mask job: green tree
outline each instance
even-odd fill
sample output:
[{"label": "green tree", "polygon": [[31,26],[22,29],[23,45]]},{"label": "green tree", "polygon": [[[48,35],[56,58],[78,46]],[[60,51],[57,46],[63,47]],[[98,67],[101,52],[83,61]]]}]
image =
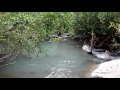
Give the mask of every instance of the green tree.
[{"label": "green tree", "polygon": [[58,31],[62,32],[66,32],[71,31],[73,34],[73,29],[74,13],[65,12],[1,12],[0,15],[0,43],[1,49],[0,47],[0,52],[13,52],[24,51],[29,53],[33,53],[36,49],[37,47],[39,50],[39,52],[43,52],[44,51],[42,47],[41,48],[41,43],[45,41],[46,37]]},{"label": "green tree", "polygon": [[75,22],[74,26],[75,25],[74,29],[76,34],[80,35],[83,40],[86,40],[86,38],[89,42],[90,43],[92,36],[91,34],[93,30],[94,36],[94,42],[96,42],[96,46],[100,47],[103,46],[109,47],[109,46],[112,42],[112,41],[114,38],[116,34],[116,33],[119,34],[116,31],[116,29],[110,28],[109,29],[110,23],[110,22],[119,23],[120,23],[120,13],[118,12],[76,12]]}]

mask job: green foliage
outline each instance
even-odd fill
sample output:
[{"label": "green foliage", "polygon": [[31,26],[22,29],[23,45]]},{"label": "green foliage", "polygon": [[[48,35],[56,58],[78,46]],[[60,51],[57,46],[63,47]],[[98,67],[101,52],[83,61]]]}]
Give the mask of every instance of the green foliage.
[{"label": "green foliage", "polygon": [[[16,12],[12,13],[13,12],[9,13],[0,13],[0,18],[1,16],[0,20],[1,22],[0,26],[1,24],[0,28],[1,32],[0,33],[1,39],[5,39],[1,41],[0,40],[1,47],[2,45],[1,52],[7,52],[5,51],[9,52],[20,51],[25,50],[29,52],[30,53],[34,51],[35,49],[33,48],[39,47],[41,41],[42,42],[44,39],[44,33],[40,34],[42,33],[41,32],[43,32],[44,32],[40,27],[39,25],[35,24],[36,18],[34,17],[36,14],[37,13],[32,12],[34,13],[27,13],[29,12],[24,13],[20,12]],[[41,31],[40,33],[38,30],[40,30]],[[39,13],[37,14],[38,16],[39,14]],[[36,26],[37,28],[37,29],[35,28]],[[41,49],[40,50],[41,52]]]},{"label": "green foliage", "polygon": [[[73,33],[73,29],[74,13],[62,12],[1,12],[0,15],[0,47],[0,52],[9,52],[20,51],[24,51],[30,53],[34,52],[37,47],[39,50],[39,52],[44,52],[44,51],[40,44],[45,41],[45,38],[54,33],[58,32],[67,32],[71,31],[71,33]],[[59,41],[57,40],[52,40],[55,41]]]},{"label": "green foliage", "polygon": [[110,27],[109,29],[110,22],[116,22],[120,23],[120,13],[118,12],[76,12],[75,26],[75,30],[76,34],[82,35],[85,39],[86,37],[91,35],[91,31],[93,30],[93,31],[96,35],[99,34],[103,35],[107,35],[108,31],[109,33]]},{"label": "green foliage", "polygon": [[52,38],[51,37],[50,42],[57,42],[61,41],[62,38],[60,37],[56,38]]},{"label": "green foliage", "polygon": [[41,21],[45,24],[43,26],[45,27],[43,28],[47,30],[47,33],[51,34],[55,32],[62,32],[60,33],[66,32],[70,32],[72,35],[74,33],[73,29],[74,23],[73,25],[74,19],[75,14],[71,12],[48,12],[46,13],[41,13],[43,14],[42,17],[43,15],[43,20]]},{"label": "green foliage", "polygon": [[[50,35],[59,32],[63,33],[65,32],[67,33],[68,32],[73,35],[74,33],[80,36],[85,40],[86,39],[91,39],[91,34],[92,30],[95,36],[96,34],[96,37],[93,37],[97,40],[95,41],[104,41],[104,40],[100,38],[107,38],[112,40],[112,45],[113,44],[117,41],[115,41],[116,37],[118,40],[120,36],[120,13],[118,12],[75,12],[0,12],[0,50],[1,52],[5,52],[24,51],[30,53],[34,52],[36,48],[39,48],[39,52],[44,52],[43,48],[41,47],[41,43],[44,42],[47,37],[49,38]],[[60,40],[61,40],[61,38],[57,38],[55,39],[51,38],[50,41],[52,41],[56,42]],[[110,33],[113,29],[113,28],[118,31],[113,35]],[[110,45],[111,43],[111,42],[109,43]]]}]

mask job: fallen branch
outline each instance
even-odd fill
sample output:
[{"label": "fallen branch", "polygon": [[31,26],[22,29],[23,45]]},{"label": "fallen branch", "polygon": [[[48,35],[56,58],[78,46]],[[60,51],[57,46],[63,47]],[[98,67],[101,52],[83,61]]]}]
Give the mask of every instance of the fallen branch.
[{"label": "fallen branch", "polygon": [[7,65],[8,64],[18,56],[20,52],[12,52],[14,53],[11,52],[9,53],[8,53],[4,56],[1,58],[0,59],[0,66]]}]

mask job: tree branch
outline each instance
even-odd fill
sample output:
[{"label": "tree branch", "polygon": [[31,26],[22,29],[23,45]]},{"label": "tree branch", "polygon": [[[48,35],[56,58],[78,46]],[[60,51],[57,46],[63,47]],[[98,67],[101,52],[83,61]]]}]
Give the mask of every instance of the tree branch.
[{"label": "tree branch", "polygon": [[10,28],[6,30],[1,31],[2,33],[12,31],[15,29],[18,24],[19,23],[14,23],[16,24],[12,24],[14,25]]}]

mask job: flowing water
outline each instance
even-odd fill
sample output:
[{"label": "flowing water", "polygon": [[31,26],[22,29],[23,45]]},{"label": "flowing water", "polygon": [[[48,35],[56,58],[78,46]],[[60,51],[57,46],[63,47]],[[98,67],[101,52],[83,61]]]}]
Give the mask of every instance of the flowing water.
[{"label": "flowing water", "polygon": [[44,54],[40,54],[37,58],[36,53],[36,51],[32,56],[32,58],[28,58],[26,59],[23,55],[19,55],[14,61],[14,62],[6,66],[2,67],[0,67],[0,77],[3,78],[84,78],[86,73],[89,72],[90,68],[96,63],[95,61],[95,57],[84,52],[81,48],[82,46],[77,42],[73,40],[69,40],[65,39],[64,41],[55,43],[43,44],[43,46],[46,50],[47,48],[47,56]]}]

